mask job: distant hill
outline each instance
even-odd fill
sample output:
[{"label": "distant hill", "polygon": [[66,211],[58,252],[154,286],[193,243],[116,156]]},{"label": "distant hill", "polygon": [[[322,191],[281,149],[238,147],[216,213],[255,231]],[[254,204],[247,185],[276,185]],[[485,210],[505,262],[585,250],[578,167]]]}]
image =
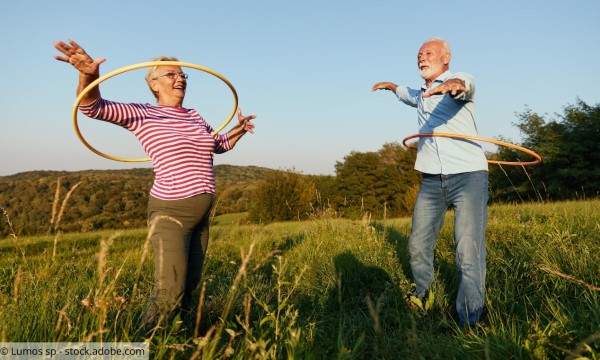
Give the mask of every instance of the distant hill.
[{"label": "distant hill", "polygon": [[[30,235],[47,233],[53,230],[52,223],[56,223],[62,206],[63,210],[57,230],[64,231],[81,231],[103,229],[137,228],[146,226],[146,209],[149,191],[154,177],[152,169],[141,169],[113,170],[59,171],[31,171],[8,176],[0,176],[0,207],[6,211],[0,220],[0,238],[11,234],[9,219],[17,235]],[[279,171],[261,167],[251,166],[216,165],[214,169],[217,189],[216,214],[246,212],[258,183],[270,172]],[[77,184],[77,186],[63,206],[63,202],[67,194]],[[59,190],[57,194],[57,183]]]}]

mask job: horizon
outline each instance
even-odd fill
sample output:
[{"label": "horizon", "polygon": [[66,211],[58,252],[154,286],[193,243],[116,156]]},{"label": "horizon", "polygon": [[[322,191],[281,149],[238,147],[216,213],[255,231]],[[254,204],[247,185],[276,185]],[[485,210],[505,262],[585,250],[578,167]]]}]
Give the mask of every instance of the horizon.
[{"label": "horizon", "polygon": [[[54,170],[50,169],[42,170],[29,170],[7,175],[0,175],[0,178],[12,177],[24,174],[33,173],[53,172],[70,173],[90,172],[99,171],[97,172],[106,171],[115,172],[124,171],[143,170],[153,172],[153,167],[133,167],[131,168],[122,168],[90,169],[66,170]],[[276,169],[262,166],[250,165],[217,164],[213,167],[223,167],[228,166],[235,167],[252,168],[256,168],[279,171],[288,171],[293,169]],[[335,174],[331,175],[315,174],[299,173],[303,175],[316,176],[335,176]]]}]

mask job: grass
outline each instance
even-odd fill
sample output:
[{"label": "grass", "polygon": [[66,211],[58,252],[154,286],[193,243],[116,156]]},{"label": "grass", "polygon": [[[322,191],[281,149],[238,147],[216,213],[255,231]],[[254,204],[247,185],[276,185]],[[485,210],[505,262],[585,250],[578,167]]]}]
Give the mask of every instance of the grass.
[{"label": "grass", "polygon": [[214,217],[213,221],[212,222],[213,225],[237,225],[243,223],[246,216],[246,213],[234,213],[230,214],[225,214]]},{"label": "grass", "polygon": [[[177,319],[149,338],[153,359],[249,359],[600,359],[600,199],[561,203],[498,205],[490,206],[488,234],[487,316],[483,325],[467,333],[457,326],[453,313],[453,302],[458,282],[454,265],[452,214],[448,213],[436,251],[435,303],[426,315],[410,311],[403,297],[411,285],[406,245],[410,227],[410,219],[371,220],[368,216],[358,221],[343,220],[329,213],[309,221],[240,226],[241,214],[215,218],[203,279],[205,288],[198,290],[196,298],[202,307],[192,324]],[[109,231],[20,238],[13,236],[0,241],[0,342],[141,341],[138,326],[152,285],[152,256],[147,247],[146,229],[131,231]]]}]

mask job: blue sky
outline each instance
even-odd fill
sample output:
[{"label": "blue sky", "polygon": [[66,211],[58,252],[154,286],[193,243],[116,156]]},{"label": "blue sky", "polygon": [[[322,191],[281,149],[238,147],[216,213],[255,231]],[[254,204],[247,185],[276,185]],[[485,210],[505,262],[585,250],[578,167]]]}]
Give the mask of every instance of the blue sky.
[{"label": "blue sky", "polygon": [[[100,1],[4,1],[0,7],[0,24],[2,84],[0,88],[0,176],[35,170],[72,170],[148,167],[148,163],[121,163],[99,157],[83,146],[74,133],[71,117],[78,74],[71,66],[54,60],[54,41],[75,39],[94,57],[108,58],[101,68],[102,74],[161,55],[177,56],[180,60],[208,67],[224,75],[236,88],[243,113],[256,114],[256,134],[246,136],[230,153],[215,156],[215,164],[254,165],[277,169],[293,169],[308,174],[334,174],[334,166],[352,151],[376,151],[386,142],[398,142],[417,131],[415,109],[399,103],[390,92],[370,92],[373,83],[386,80],[418,88],[422,84],[416,65],[416,53],[423,41],[431,37],[444,37],[451,43],[453,54],[450,70],[470,72],[476,78],[476,110],[480,136],[490,138],[504,137],[519,143],[521,135],[513,124],[527,107],[540,114],[562,113],[563,107],[580,99],[593,106],[599,102],[597,60],[600,56],[600,1],[433,1],[428,2],[384,1],[273,1]],[[185,106],[195,108],[216,128],[230,114],[233,105],[230,90],[215,78],[194,69],[185,69],[190,75]],[[144,157],[138,142],[123,129],[79,116],[82,135],[97,149],[119,157]],[[104,98],[123,101],[154,102],[143,80],[144,70],[135,70],[106,81],[101,87]]]}]

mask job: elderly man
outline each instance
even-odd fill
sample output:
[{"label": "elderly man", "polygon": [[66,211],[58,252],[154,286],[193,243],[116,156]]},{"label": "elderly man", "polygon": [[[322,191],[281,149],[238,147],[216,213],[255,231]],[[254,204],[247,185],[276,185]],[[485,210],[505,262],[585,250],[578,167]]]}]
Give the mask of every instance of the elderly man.
[{"label": "elderly man", "polygon": [[[415,168],[423,174],[413,214],[409,244],[410,264],[416,287],[410,295],[411,304],[417,304],[422,308],[433,299],[430,289],[434,275],[433,262],[436,243],[448,207],[454,210],[454,234],[459,285],[456,304],[460,326],[474,326],[479,320],[483,312],[486,269],[486,246],[485,235],[487,224],[488,180],[488,167],[484,152],[479,145],[470,141],[431,136],[420,138]],[[371,90],[389,90],[394,92],[400,101],[417,108],[419,133],[449,133],[469,135],[477,135],[474,113],[474,97],[475,87],[473,77],[465,73],[451,73],[449,69],[451,54],[449,45],[444,39],[434,38],[423,43],[417,55],[419,73],[426,83],[418,90],[388,82],[376,83]]]}]

